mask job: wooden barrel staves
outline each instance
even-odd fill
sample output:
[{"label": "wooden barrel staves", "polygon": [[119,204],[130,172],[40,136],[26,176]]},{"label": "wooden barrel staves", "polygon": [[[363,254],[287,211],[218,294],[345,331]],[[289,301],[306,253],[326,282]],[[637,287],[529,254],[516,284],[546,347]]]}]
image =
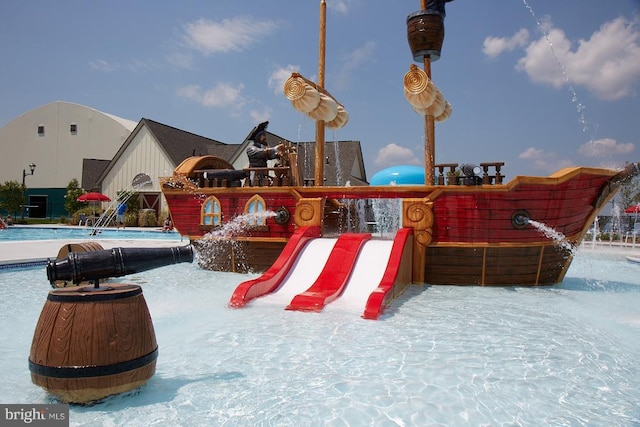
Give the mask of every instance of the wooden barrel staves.
[{"label": "wooden barrel staves", "polygon": [[29,356],[29,366],[32,382],[43,388],[63,402],[85,404],[94,402],[108,396],[129,391],[144,385],[155,373],[158,348],[152,321],[140,286],[125,284],[110,284],[100,287],[80,286],[57,289],[50,291],[36,327]]},{"label": "wooden barrel staves", "polygon": [[439,60],[445,32],[444,27],[444,18],[439,12],[431,10],[421,10],[410,14],[407,18],[407,30],[408,42],[415,62],[424,62],[424,57],[429,56],[431,61]]}]

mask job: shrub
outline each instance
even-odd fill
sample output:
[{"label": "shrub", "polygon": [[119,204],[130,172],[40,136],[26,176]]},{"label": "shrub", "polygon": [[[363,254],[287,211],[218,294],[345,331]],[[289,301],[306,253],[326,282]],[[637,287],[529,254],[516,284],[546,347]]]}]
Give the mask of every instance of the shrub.
[{"label": "shrub", "polygon": [[143,209],[138,212],[138,227],[153,227],[157,226],[157,218],[155,210],[151,209]]}]

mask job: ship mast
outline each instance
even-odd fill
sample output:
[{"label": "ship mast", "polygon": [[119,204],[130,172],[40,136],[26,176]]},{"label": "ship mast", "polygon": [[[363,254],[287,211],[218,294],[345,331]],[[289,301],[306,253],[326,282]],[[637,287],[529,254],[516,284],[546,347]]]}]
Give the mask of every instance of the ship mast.
[{"label": "ship mast", "polygon": [[324,171],[325,157],[324,153],[325,135],[325,128],[336,129],[343,127],[348,122],[349,116],[343,105],[338,102],[324,87],[325,83],[325,59],[326,19],[326,0],[321,0],[320,7],[319,51],[318,60],[318,83],[314,82],[306,78],[297,72],[293,72],[291,76],[284,84],[284,94],[291,102],[294,108],[316,121],[315,144],[315,161],[314,186],[324,186]]},{"label": "ship mast", "polygon": [[416,112],[424,116],[425,185],[435,185],[435,122],[446,120],[451,113],[452,108],[432,81],[431,76],[431,62],[439,59],[444,36],[445,3],[453,0],[421,0],[421,10],[410,14],[407,19],[407,34],[414,61],[423,64],[423,70],[412,64],[409,72],[405,76],[405,96]]},{"label": "ship mast", "polygon": [[[324,120],[316,120],[316,126],[315,149],[315,165],[314,186],[323,186],[324,180],[324,163],[325,125]],[[320,5],[319,45],[318,64],[318,80],[317,85],[320,89],[324,89],[325,81],[325,63],[326,49],[325,45],[326,35],[326,0],[321,0]]]},{"label": "ship mast", "polygon": [[[425,185],[435,185],[435,122],[433,114],[425,114],[424,130],[425,168]],[[423,61],[424,61],[423,65],[425,73],[430,80],[432,76],[431,71],[431,59],[430,55],[424,55]],[[421,0],[421,10],[427,10],[427,0]]]}]

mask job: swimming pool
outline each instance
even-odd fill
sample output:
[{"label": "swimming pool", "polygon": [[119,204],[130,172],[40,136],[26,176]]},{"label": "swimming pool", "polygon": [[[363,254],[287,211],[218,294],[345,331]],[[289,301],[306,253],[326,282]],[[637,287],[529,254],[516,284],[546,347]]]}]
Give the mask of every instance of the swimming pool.
[{"label": "swimming pool", "polygon": [[[363,320],[358,312],[332,302],[320,313],[286,311],[283,305],[262,297],[241,310],[226,307],[236,285],[255,276],[202,270],[194,264],[178,264],[120,278],[118,282],[141,285],[153,321],[159,349],[156,374],[140,390],[108,398],[95,406],[70,406],[70,426],[120,425],[135,426],[163,425],[180,426],[317,426],[504,425],[627,426],[640,425],[640,313],[640,268],[618,254],[579,251],[562,285],[533,288],[509,287],[413,286],[377,321]],[[35,327],[50,288],[43,269],[0,272],[0,323],[8,326],[0,330],[0,395],[6,403],[56,403],[55,399],[31,382],[27,360]]]},{"label": "swimming pool", "polygon": [[[90,227],[62,226],[49,226],[45,227],[31,226],[12,226],[0,231],[0,241],[50,240],[65,239],[87,239],[93,236],[91,234],[94,229]],[[162,232],[157,229],[152,229],[146,230],[137,228],[135,229],[125,229],[101,228],[96,230],[97,236],[101,239],[148,239],[181,240],[180,234],[174,231],[168,232]]]}]

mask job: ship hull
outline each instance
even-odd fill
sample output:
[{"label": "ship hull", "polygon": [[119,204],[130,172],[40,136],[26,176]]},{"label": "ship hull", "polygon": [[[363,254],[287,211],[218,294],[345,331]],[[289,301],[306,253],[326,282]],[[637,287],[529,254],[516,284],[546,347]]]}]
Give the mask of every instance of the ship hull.
[{"label": "ship hull", "polygon": [[[175,182],[188,178],[190,183],[198,183],[194,170],[179,170],[163,182],[163,191],[176,229],[191,240],[196,249],[208,254],[201,266],[215,271],[263,272],[274,262],[295,230],[301,226],[318,225],[325,236],[337,235],[351,230],[354,226],[353,210],[358,201],[396,200],[401,207],[401,227],[414,228],[412,275],[414,283],[458,285],[509,286],[551,285],[561,282],[572,261],[576,247],[581,242],[599,211],[614,195],[624,182],[637,174],[636,164],[622,171],[594,168],[567,168],[547,177],[516,177],[505,184],[410,186],[310,187],[246,187],[217,183],[213,185],[182,185]],[[247,224],[231,233],[223,233],[224,226],[247,212],[252,200],[260,199],[267,211],[285,213],[285,218],[272,216],[260,224]],[[218,222],[206,224],[206,200],[215,200],[219,209]],[[552,235],[543,233],[534,223],[553,231]]]}]

